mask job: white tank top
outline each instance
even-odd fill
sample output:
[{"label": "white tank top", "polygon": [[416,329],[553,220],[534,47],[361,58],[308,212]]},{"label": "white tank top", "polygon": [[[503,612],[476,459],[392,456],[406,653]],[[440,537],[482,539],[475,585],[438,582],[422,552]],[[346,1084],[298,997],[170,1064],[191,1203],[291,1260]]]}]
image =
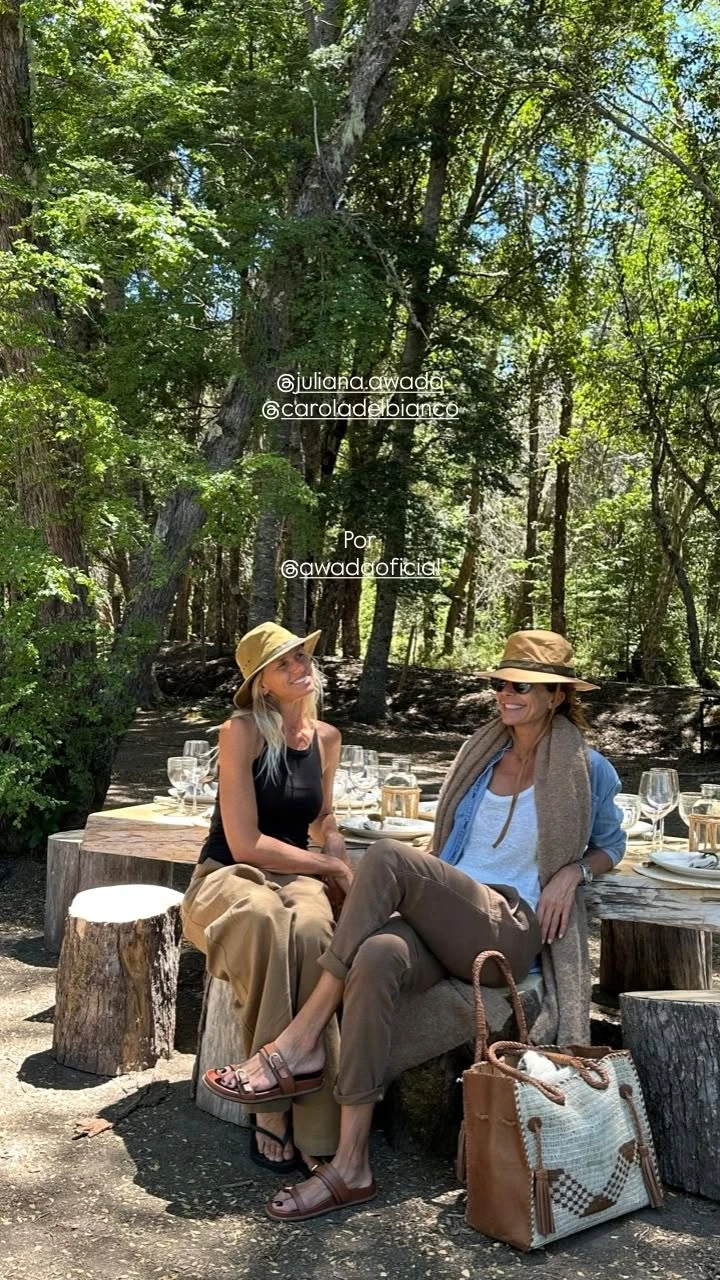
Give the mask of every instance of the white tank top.
[{"label": "white tank top", "polygon": [[506,884],[514,887],[522,898],[535,910],[541,893],[537,856],[537,823],[533,786],[519,793],[510,826],[503,840],[497,848],[492,847],[507,820],[512,796],[497,796],[487,789],[468,831],[463,852],[455,866],[481,884]]}]

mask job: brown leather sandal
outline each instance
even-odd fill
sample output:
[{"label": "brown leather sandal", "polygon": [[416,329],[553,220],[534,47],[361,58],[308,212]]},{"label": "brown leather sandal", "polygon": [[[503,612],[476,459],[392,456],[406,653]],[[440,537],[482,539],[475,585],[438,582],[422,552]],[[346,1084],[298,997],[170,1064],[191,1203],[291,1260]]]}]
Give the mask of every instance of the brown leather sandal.
[{"label": "brown leather sandal", "polygon": [[267,1215],[278,1221],[304,1221],[337,1210],[355,1206],[371,1200],[377,1195],[376,1185],[373,1180],[368,1186],[360,1188],[349,1188],[341,1175],[329,1164],[323,1164],[311,1169],[311,1175],[320,1178],[328,1188],[328,1196],[311,1207],[307,1203],[303,1194],[304,1188],[302,1184],[281,1188],[291,1194],[296,1207],[285,1210],[278,1210],[270,1200],[264,1206]]},{"label": "brown leather sandal", "polygon": [[[311,1094],[320,1090],[323,1084],[323,1072],[293,1074],[275,1042],[270,1042],[257,1051],[275,1084],[265,1090],[254,1090],[248,1087],[247,1079],[243,1080],[242,1064],[229,1066],[219,1069],[211,1069],[205,1072],[202,1079],[207,1088],[225,1099],[252,1106],[255,1111],[262,1110],[262,1103],[283,1099],[290,1099]],[[221,1084],[219,1077],[233,1070],[237,1083],[234,1087]]]}]

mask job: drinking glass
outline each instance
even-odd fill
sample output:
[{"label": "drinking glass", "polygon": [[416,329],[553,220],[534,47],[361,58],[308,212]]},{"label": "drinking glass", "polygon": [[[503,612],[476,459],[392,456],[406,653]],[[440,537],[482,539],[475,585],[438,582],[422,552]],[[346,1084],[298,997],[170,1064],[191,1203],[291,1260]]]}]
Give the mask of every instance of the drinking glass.
[{"label": "drinking glass", "polygon": [[662,847],[664,831],[664,818],[677,806],[679,794],[678,772],[673,769],[655,768],[643,773],[641,777],[639,791],[643,811],[652,821],[651,853],[657,851]]},{"label": "drinking glass", "polygon": [[167,758],[167,772],[169,780],[179,796],[179,802],[178,809],[181,814],[185,815],[185,795],[189,787],[196,783],[198,774],[198,763],[196,758],[188,756]]},{"label": "drinking glass", "polygon": [[620,793],[615,796],[614,802],[615,806],[622,813],[621,826],[623,831],[628,832],[634,827],[640,818],[641,810],[641,799],[639,795],[628,793]]},{"label": "drinking glass", "polygon": [[697,811],[705,815],[715,817],[720,816],[720,785],[707,783],[701,785],[701,793]]},{"label": "drinking glass", "polygon": [[351,810],[353,794],[356,790],[356,786],[363,773],[364,764],[363,759],[363,748],[355,745],[349,745],[341,748],[340,764],[346,770],[348,778],[348,786],[347,790],[349,807]]},{"label": "drinking glass", "polygon": [[192,811],[194,816],[197,811],[197,797],[198,789],[202,792],[202,787],[209,776],[212,751],[209,743],[204,740],[185,740],[183,747],[183,757],[197,759],[197,776],[191,788],[193,806]]},{"label": "drinking glass", "polygon": [[372,793],[377,792],[379,777],[378,753],[373,750],[363,750],[363,772],[357,782],[357,788],[366,803],[369,802]]},{"label": "drinking glass", "polygon": [[333,789],[333,806],[339,814],[341,809],[341,803],[347,798],[348,786],[349,782],[347,770],[343,768],[337,768],[335,775]]},{"label": "drinking glass", "polygon": [[678,808],[680,817],[684,824],[689,827],[689,817],[696,803],[701,800],[701,793],[696,793],[679,793],[678,802]]}]

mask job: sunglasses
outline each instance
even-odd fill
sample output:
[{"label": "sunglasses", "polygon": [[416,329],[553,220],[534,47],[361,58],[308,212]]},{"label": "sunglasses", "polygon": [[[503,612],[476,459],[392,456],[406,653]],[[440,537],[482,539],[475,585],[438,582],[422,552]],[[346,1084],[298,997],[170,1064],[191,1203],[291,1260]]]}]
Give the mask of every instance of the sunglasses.
[{"label": "sunglasses", "polygon": [[510,681],[497,678],[491,678],[489,682],[492,690],[497,693],[502,691],[505,686],[509,684],[513,691],[519,694],[525,694],[529,692],[533,686],[531,682],[525,681]]}]

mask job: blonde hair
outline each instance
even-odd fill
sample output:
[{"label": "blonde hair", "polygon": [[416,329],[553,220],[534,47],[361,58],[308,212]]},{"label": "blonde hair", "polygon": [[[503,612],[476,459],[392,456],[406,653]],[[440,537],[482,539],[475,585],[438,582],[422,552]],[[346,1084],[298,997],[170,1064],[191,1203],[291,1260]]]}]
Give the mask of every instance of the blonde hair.
[{"label": "blonde hair", "polygon": [[[266,779],[274,783],[279,780],[281,759],[287,766],[287,745],[283,729],[283,719],[277,702],[271,693],[265,694],[262,689],[262,668],[254,678],[251,687],[251,706],[236,710],[233,717],[252,718],[266,746],[258,776],[259,780]],[[313,679],[313,692],[302,699],[301,713],[304,719],[315,721],[322,706],[323,687],[320,669],[311,657],[310,669]]]}]

